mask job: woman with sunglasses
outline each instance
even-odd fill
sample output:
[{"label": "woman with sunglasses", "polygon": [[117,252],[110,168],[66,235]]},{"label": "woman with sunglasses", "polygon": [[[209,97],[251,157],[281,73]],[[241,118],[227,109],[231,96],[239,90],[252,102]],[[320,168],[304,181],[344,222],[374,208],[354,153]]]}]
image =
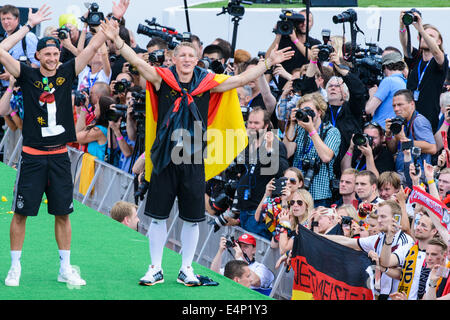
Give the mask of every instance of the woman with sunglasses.
[{"label": "woman with sunglasses", "polygon": [[272,193],[275,189],[275,177],[266,185],[266,192],[255,213],[254,217],[258,222],[263,214],[263,221],[265,222],[268,229],[273,235],[272,242],[272,247],[277,247],[278,235],[276,232],[276,228],[278,224],[278,214],[282,211],[283,206],[287,207],[287,203],[291,195],[298,189],[303,187],[304,182],[302,173],[298,168],[290,167],[284,171],[284,178],[286,178],[286,186],[283,188],[281,196],[272,196]]},{"label": "woman with sunglasses", "polygon": [[279,244],[280,254],[283,254],[292,249],[293,243],[293,236],[297,229],[298,225],[308,226],[308,219],[314,206],[314,202],[310,193],[304,189],[297,189],[292,195],[290,200],[288,200],[288,209],[283,209],[279,215],[279,223],[277,227],[277,231],[279,235]]}]

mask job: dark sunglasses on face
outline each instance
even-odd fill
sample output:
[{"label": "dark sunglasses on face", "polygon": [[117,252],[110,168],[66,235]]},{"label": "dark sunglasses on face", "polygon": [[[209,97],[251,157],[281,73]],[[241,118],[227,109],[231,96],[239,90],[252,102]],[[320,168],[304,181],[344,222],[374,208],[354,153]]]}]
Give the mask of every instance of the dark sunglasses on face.
[{"label": "dark sunglasses on face", "polygon": [[296,184],[297,182],[298,181],[294,178],[289,178],[289,182],[293,184]]},{"label": "dark sunglasses on face", "polygon": [[304,202],[301,200],[290,200],[289,199],[288,204],[291,208],[296,202],[298,204],[296,205],[302,206]]}]

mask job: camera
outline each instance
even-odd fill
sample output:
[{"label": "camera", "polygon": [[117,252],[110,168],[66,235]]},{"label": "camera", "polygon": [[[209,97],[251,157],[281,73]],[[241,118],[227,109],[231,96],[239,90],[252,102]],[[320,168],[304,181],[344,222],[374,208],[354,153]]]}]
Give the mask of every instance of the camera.
[{"label": "camera", "polygon": [[[144,119],[145,109],[146,94],[145,90],[141,90],[140,92],[133,92],[132,95],[132,105],[133,111],[132,116],[135,120]],[[139,127],[139,122],[138,125]]]},{"label": "camera", "polygon": [[123,93],[128,89],[131,87],[131,82],[125,79],[120,79],[122,80],[118,81],[114,84],[114,89],[113,87],[114,94],[118,94]]},{"label": "camera", "polygon": [[282,14],[278,17],[281,19],[277,22],[276,27],[274,31],[275,34],[279,34],[285,36],[289,36],[297,26],[298,24],[303,22],[305,21],[305,17],[301,14],[295,13],[291,10],[282,10]]},{"label": "camera", "polygon": [[421,148],[419,147],[412,147],[411,150],[411,155],[414,163],[415,169],[415,173],[416,175],[419,174],[420,170],[420,166],[419,159],[421,155]]},{"label": "camera", "polygon": [[346,225],[351,226],[353,219],[352,217],[348,216],[342,216],[341,220],[341,224],[344,225]]},{"label": "camera", "polygon": [[69,37],[70,31],[64,24],[62,27],[57,29],[56,31],[58,32],[58,38],[62,40],[67,39]]},{"label": "camera", "polygon": [[236,242],[233,236],[229,236],[228,238],[227,236],[226,243],[226,247],[227,249],[232,248],[237,246]]},{"label": "camera", "polygon": [[120,118],[125,119],[126,117],[128,106],[126,105],[120,104],[116,104],[115,107],[116,110],[112,109],[108,109],[106,112],[106,117],[108,121],[117,122]]},{"label": "camera", "polygon": [[94,2],[89,5],[87,18],[81,17],[80,20],[85,23],[86,23],[91,27],[99,26],[100,25],[102,20],[106,20],[104,19],[104,15],[103,13],[98,11],[99,10],[99,6],[98,4]]},{"label": "camera", "polygon": [[[144,199],[145,195],[146,194],[149,187],[149,182],[144,179],[139,185],[135,193],[134,192],[135,199],[140,198],[141,202]],[[137,179],[137,174],[135,179]]]},{"label": "camera", "polygon": [[190,42],[189,39],[191,38],[189,33],[185,33],[181,34],[177,32],[174,28],[163,26],[157,23],[155,17],[153,17],[152,20],[145,20],[148,26],[141,24],[138,25],[137,32],[139,34],[143,34],[147,36],[152,38],[154,37],[158,37],[165,41],[168,45],[169,49],[172,50],[178,45],[178,41],[186,41]]},{"label": "camera", "polygon": [[88,94],[89,96],[89,88],[85,88],[81,90],[75,90],[74,93],[74,106],[84,106],[86,103],[86,96],[82,93],[84,92]]},{"label": "camera", "polygon": [[317,161],[315,157],[311,159],[304,159],[302,165],[303,172],[307,172],[306,173],[304,177],[304,189],[309,190],[315,173],[318,171],[319,167],[319,161]]},{"label": "camera", "polygon": [[402,129],[402,126],[406,124],[406,119],[400,116],[398,116],[392,119],[391,118],[391,122],[390,131],[395,135],[396,135],[400,133]]},{"label": "camera", "polygon": [[369,87],[379,84],[383,78],[382,61],[382,49],[375,44],[367,43],[367,48],[362,48],[358,46],[355,51],[354,65],[359,74],[361,81]]},{"label": "camera", "polygon": [[298,109],[295,115],[295,116],[298,121],[307,122],[309,121],[309,115],[313,120],[316,114],[311,108],[307,107],[304,107],[306,108],[302,108]]},{"label": "camera", "polygon": [[328,61],[331,53],[334,52],[334,47],[330,45],[324,44],[320,45],[318,45],[319,52],[318,54],[318,58],[320,62]]},{"label": "camera", "polygon": [[225,66],[218,60],[211,60],[211,59],[207,57],[203,57],[200,61],[199,59],[198,66],[199,66],[203,68],[208,69],[212,71],[217,74],[223,74],[225,71]]},{"label": "camera", "polygon": [[412,8],[412,9],[406,12],[405,13],[402,18],[402,21],[406,27],[412,24],[413,22],[417,22],[417,18],[414,14],[414,13],[418,13],[421,17],[421,12],[414,8]]},{"label": "camera", "polygon": [[246,121],[248,120],[249,111],[249,107],[247,106],[241,106],[241,111],[243,116],[243,120]]},{"label": "camera", "polygon": [[367,145],[372,146],[373,142],[373,137],[368,135],[369,134],[361,133],[357,133],[353,135],[352,141],[356,146],[360,146]]},{"label": "camera", "polygon": [[280,177],[274,181],[274,185],[275,189],[272,192],[272,198],[279,197],[282,195],[283,188],[286,186],[287,182],[288,179],[285,177]]},{"label": "camera", "polygon": [[155,63],[161,65],[163,64],[165,60],[164,49],[158,49],[160,50],[156,50],[150,53],[149,54],[148,58],[149,62],[154,64]]},{"label": "camera", "polygon": [[357,21],[357,12],[352,9],[348,9],[340,14],[333,16],[333,18],[332,19],[335,24],[348,22],[353,23]]}]

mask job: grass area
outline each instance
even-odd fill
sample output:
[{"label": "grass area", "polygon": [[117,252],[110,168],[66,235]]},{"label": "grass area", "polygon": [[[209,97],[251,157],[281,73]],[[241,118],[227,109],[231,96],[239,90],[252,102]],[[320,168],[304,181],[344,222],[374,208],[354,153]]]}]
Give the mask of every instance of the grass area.
[{"label": "grass area", "polygon": [[[406,8],[417,7],[450,7],[450,2],[447,0],[426,0],[428,1],[420,0],[376,0],[378,1],[370,0],[358,0],[358,6],[361,7],[377,6],[380,7],[402,7]],[[305,5],[301,3],[303,1],[293,1],[293,3],[281,4],[269,4],[255,3],[252,5],[243,5],[247,8],[290,8],[305,7]],[[191,6],[191,8],[219,8],[226,7],[229,1],[215,1]]]}]

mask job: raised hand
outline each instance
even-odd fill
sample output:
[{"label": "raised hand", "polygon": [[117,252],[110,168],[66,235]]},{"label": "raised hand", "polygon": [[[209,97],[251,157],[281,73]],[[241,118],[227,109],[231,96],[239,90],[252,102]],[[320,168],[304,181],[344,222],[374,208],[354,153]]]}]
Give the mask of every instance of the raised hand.
[{"label": "raised hand", "polygon": [[101,30],[109,40],[114,41],[115,39],[119,34],[119,26],[117,22],[113,20],[109,20],[105,21],[102,21],[100,25],[100,28]]},{"label": "raised hand", "polygon": [[28,19],[28,24],[32,26],[33,27],[44,21],[46,21],[50,20],[49,15],[53,12],[49,12],[50,8],[51,7],[45,4],[41,6],[37,12],[33,13],[31,8],[29,8]]},{"label": "raised hand", "polygon": [[281,63],[287,60],[291,59],[294,54],[294,51],[289,47],[284,48],[280,50],[276,50],[278,49],[278,45],[276,45],[274,49],[275,50],[272,50],[269,57],[272,65],[280,64]]},{"label": "raised hand", "polygon": [[122,19],[130,3],[130,0],[119,0],[121,1],[117,4],[113,1],[112,13],[114,17],[118,19]]}]

